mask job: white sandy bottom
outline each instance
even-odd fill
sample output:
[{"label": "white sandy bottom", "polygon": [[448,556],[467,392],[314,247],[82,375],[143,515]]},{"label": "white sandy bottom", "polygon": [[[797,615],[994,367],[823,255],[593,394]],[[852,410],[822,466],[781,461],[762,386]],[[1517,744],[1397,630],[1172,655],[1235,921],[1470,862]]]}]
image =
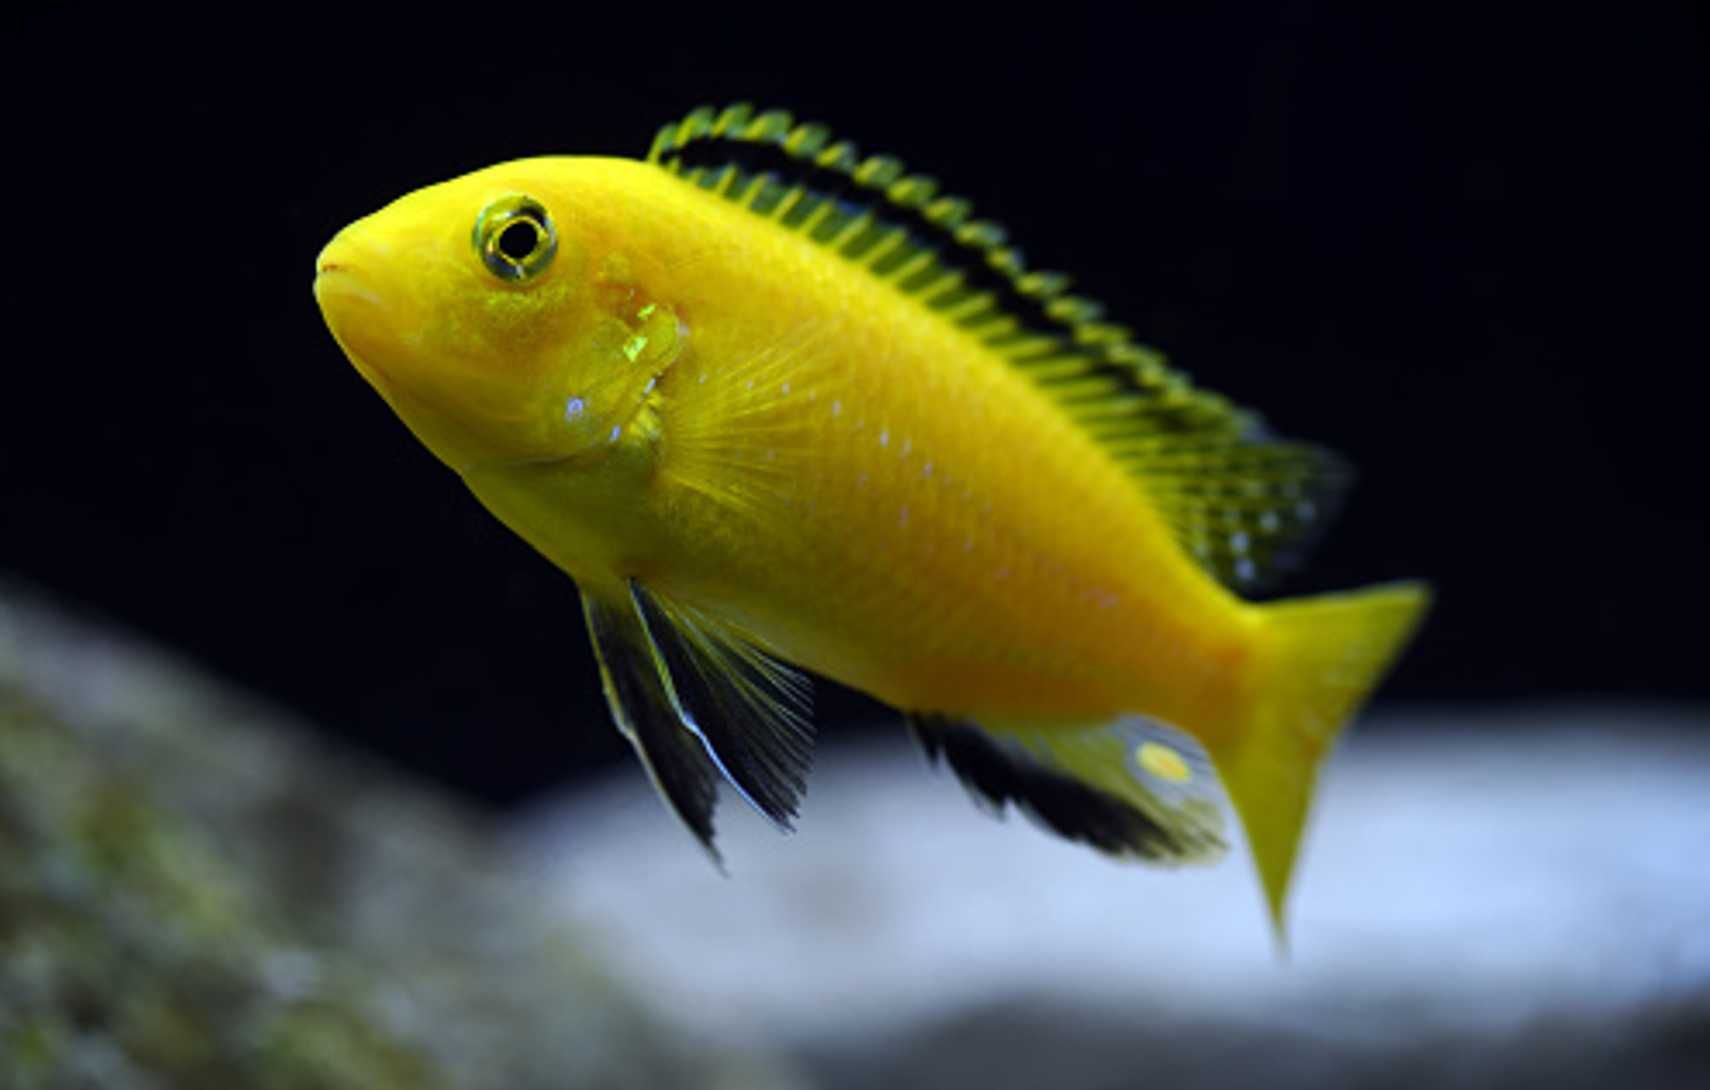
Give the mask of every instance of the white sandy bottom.
[{"label": "white sandy bottom", "polygon": [[[1701,711],[1550,710],[1506,713],[1439,711],[1392,718],[1354,735],[1327,771],[1295,890],[1291,957],[1278,960],[1244,854],[1237,850],[1218,867],[1166,870],[1120,865],[1046,835],[1018,817],[998,823],[976,811],[947,771],[933,771],[904,743],[822,748],[797,835],[783,838],[727,794],[719,836],[731,876],[722,877],[653,797],[640,770],[520,819],[514,840],[518,860],[565,914],[604,935],[614,969],[687,1029],[735,1044],[799,1044],[900,1032],[911,1024],[1014,997],[1058,997],[1074,1003],[1165,1009],[1184,1017],[1348,1033],[1413,1033],[1424,1024],[1484,1031],[1710,996],[1710,734]],[[1407,1015],[1374,1020],[1375,1009]]]}]

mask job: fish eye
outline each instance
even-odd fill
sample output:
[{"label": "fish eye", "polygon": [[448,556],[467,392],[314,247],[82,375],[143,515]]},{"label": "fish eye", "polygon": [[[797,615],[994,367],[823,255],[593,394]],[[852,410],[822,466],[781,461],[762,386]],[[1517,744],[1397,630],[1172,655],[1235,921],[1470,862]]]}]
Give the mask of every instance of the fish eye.
[{"label": "fish eye", "polygon": [[549,266],[558,248],[556,231],[546,209],[537,201],[524,195],[512,195],[495,200],[484,208],[476,220],[473,236],[474,244],[488,270],[503,280],[520,281],[537,276]]}]

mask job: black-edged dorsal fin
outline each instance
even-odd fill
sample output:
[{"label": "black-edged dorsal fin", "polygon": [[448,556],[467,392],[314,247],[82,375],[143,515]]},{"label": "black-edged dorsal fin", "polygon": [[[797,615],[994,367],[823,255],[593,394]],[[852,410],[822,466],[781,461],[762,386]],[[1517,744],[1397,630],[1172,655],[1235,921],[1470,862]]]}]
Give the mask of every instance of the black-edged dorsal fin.
[{"label": "black-edged dorsal fin", "polygon": [[1197,389],[1156,350],[1137,343],[1127,328],[1104,321],[1100,304],[1068,292],[1068,276],[1029,268],[1000,225],[975,218],[969,201],[941,193],[935,178],[907,173],[901,160],[885,155],[865,156],[819,123],[797,123],[790,113],[739,103],[724,108],[702,107],[658,130],[647,161],[808,237],[959,326],[1029,377],[1141,483],[1185,550],[1222,583],[1244,590],[1259,590],[1302,556],[1339,505],[1351,477],[1339,459],[1318,446],[1271,440],[1258,417],[1217,394]]}]

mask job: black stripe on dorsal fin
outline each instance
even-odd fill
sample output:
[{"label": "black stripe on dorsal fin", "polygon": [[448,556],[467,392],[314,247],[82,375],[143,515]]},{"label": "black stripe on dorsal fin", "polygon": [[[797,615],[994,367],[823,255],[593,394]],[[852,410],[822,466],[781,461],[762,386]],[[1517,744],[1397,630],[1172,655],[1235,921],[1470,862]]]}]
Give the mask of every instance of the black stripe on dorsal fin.
[{"label": "black stripe on dorsal fin", "polygon": [[1196,388],[1157,351],[1136,342],[1126,327],[1105,321],[1100,303],[1068,292],[1068,276],[1030,269],[1001,226],[975,217],[969,201],[942,193],[936,178],[907,172],[903,161],[888,155],[866,155],[819,123],[798,123],[790,113],[739,103],[724,108],[702,107],[660,129],[646,158],[657,165],[818,243],[962,328],[1032,380],[1146,487],[1183,548],[1213,575],[1240,590],[1260,589],[1302,556],[1336,507],[1349,479],[1337,459],[1316,447],[1271,442],[1258,418],[1217,394]]},{"label": "black stripe on dorsal fin", "polygon": [[1094,361],[1084,348],[1100,338],[1109,339],[1116,327],[1096,328],[1097,304],[1066,294],[1069,279],[1061,273],[1030,271],[999,225],[974,218],[968,200],[940,193],[935,178],[907,173],[901,160],[887,155],[861,156],[851,142],[835,139],[823,124],[797,124],[785,110],[756,111],[748,104],[737,104],[718,111],[706,106],[659,130],[647,159],[820,243],[933,308],[1019,361],[1038,364],[1046,357],[1082,357],[1081,368]]}]

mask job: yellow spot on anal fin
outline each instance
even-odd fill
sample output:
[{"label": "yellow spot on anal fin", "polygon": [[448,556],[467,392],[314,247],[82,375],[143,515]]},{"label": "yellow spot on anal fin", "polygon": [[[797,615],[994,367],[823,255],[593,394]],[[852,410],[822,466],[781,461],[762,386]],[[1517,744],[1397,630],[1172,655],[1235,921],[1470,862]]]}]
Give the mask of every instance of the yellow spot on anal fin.
[{"label": "yellow spot on anal fin", "polygon": [[1140,767],[1149,774],[1171,783],[1180,784],[1188,782],[1192,776],[1192,771],[1180,754],[1170,747],[1155,741],[1148,740],[1141,743],[1136,750],[1136,760]]},{"label": "yellow spot on anal fin", "polygon": [[648,338],[645,334],[637,333],[630,337],[624,345],[622,350],[625,356],[633,363],[647,346]]}]

